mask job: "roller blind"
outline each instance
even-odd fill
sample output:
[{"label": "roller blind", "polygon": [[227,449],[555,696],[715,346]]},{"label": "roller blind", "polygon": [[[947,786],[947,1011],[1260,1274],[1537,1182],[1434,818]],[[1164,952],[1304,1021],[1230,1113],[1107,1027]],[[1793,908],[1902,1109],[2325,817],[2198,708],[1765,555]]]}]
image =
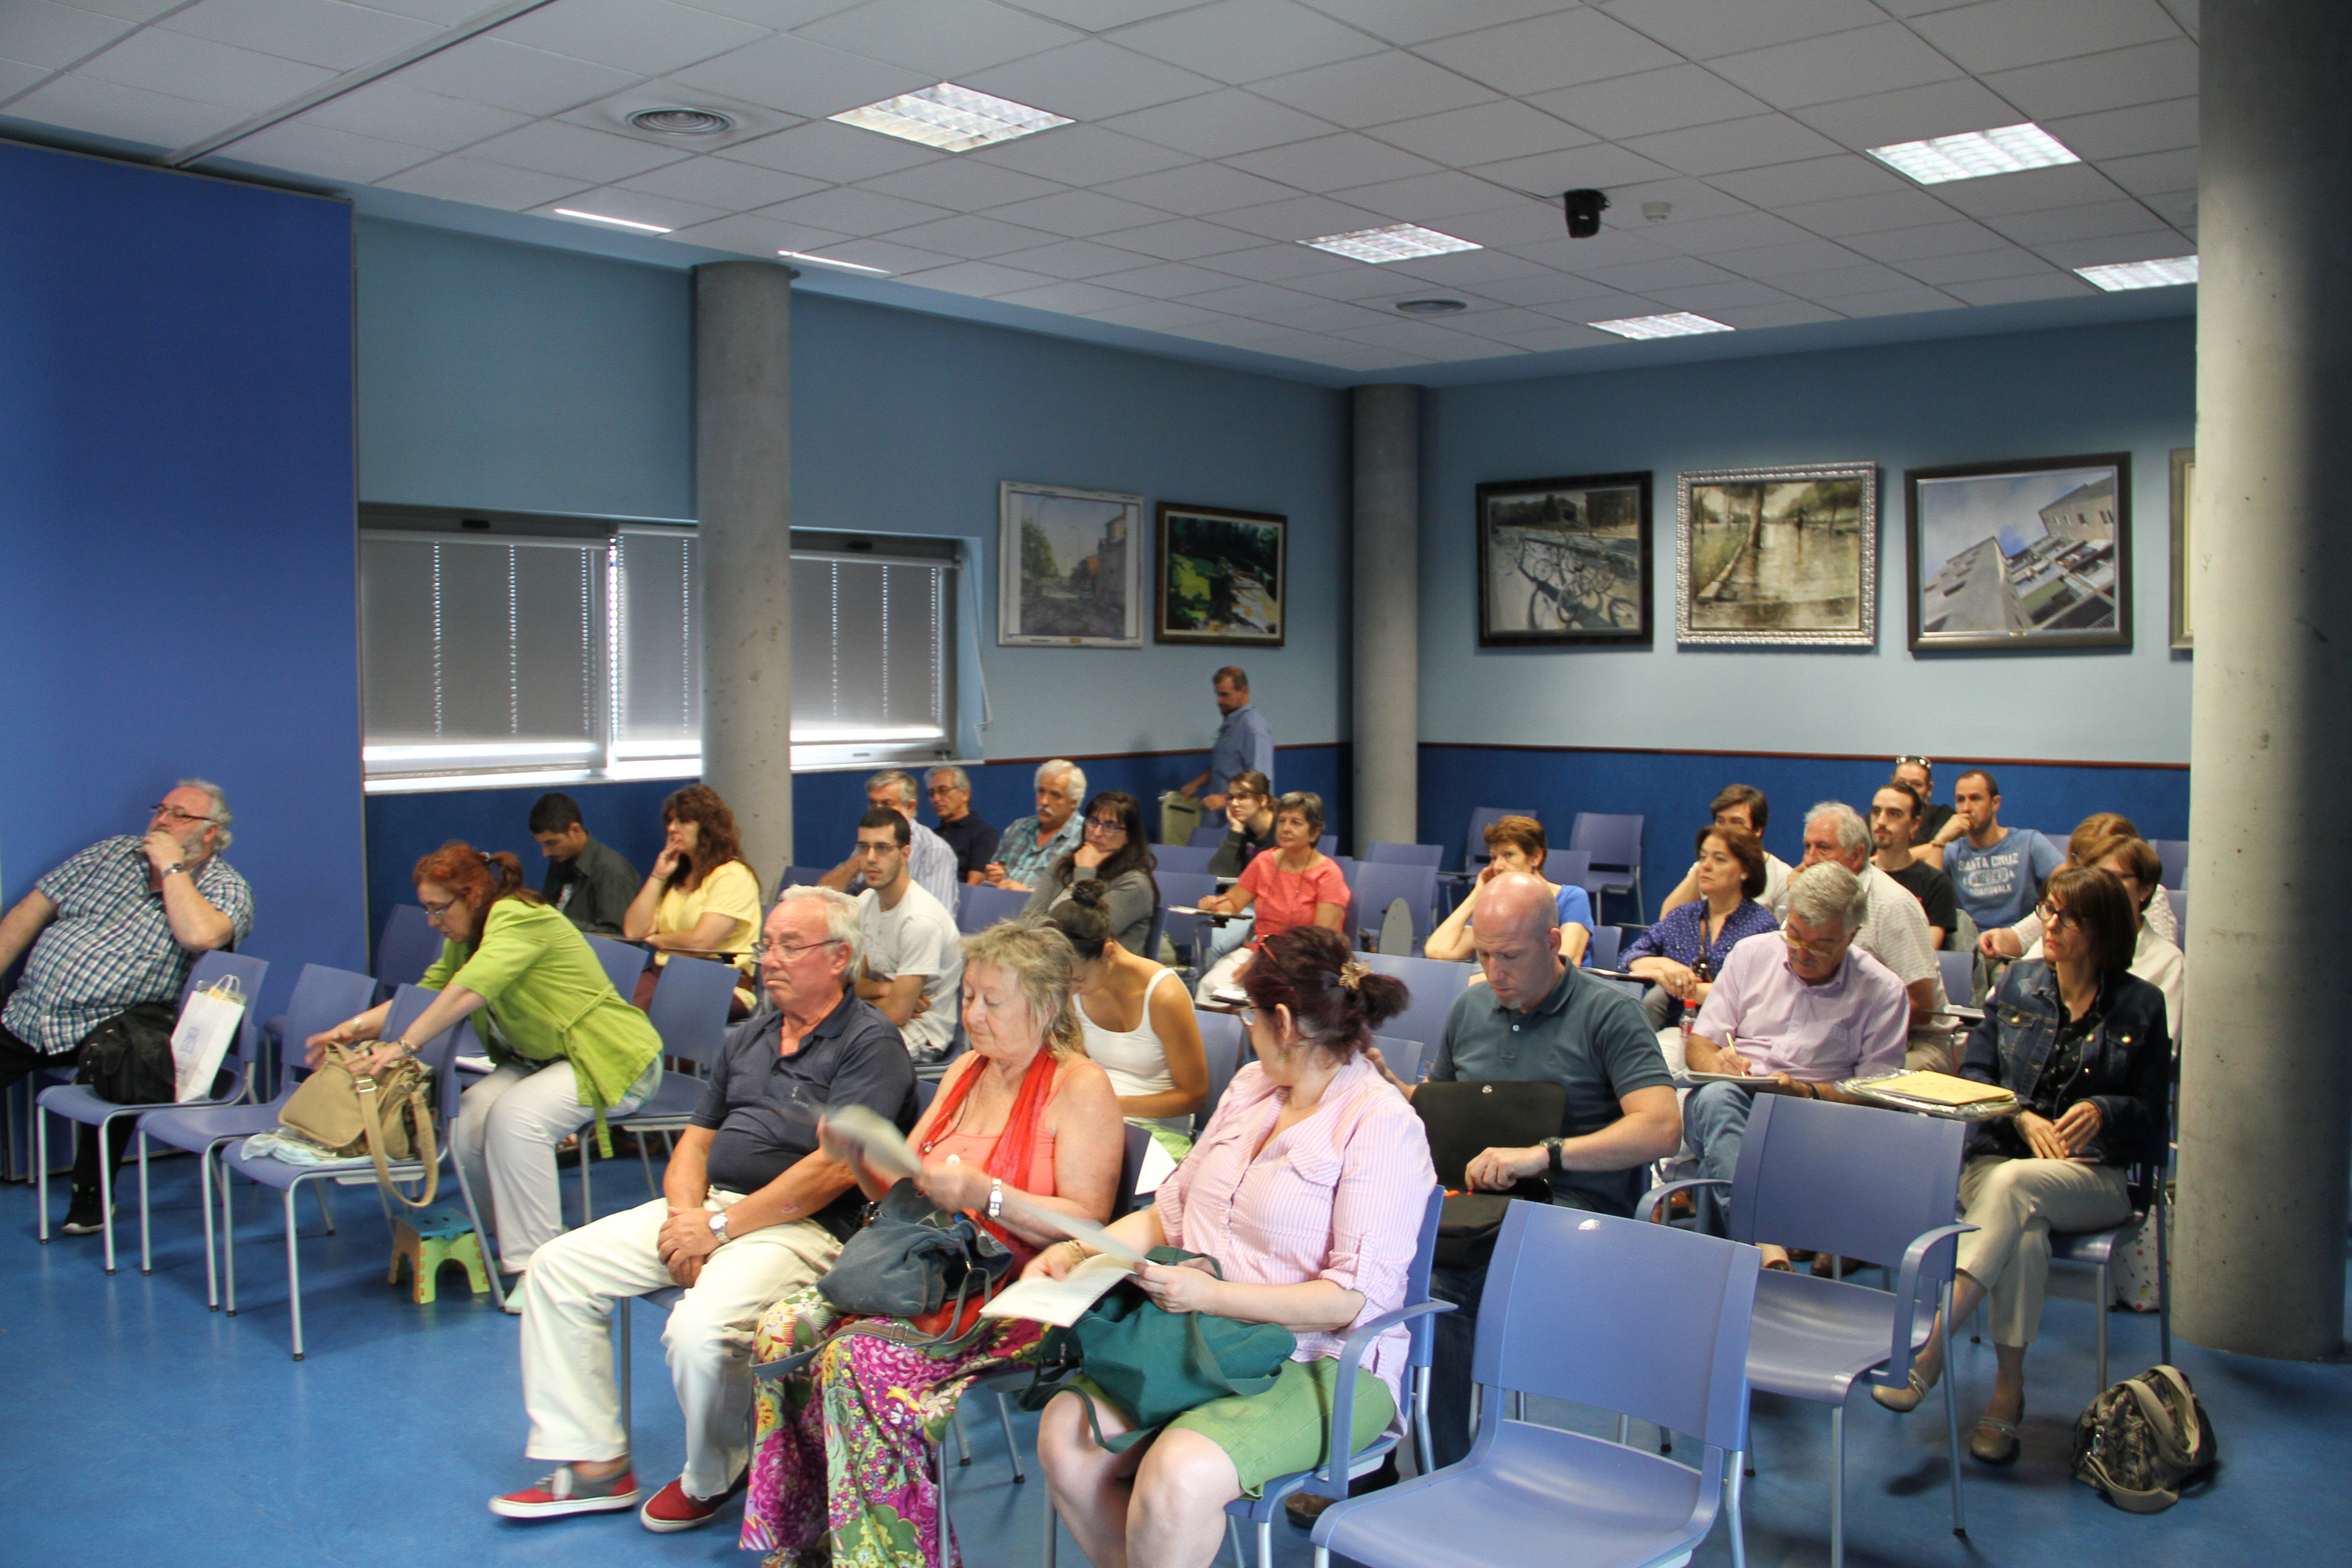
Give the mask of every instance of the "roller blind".
[{"label": "roller blind", "polygon": [[953,735],[954,569],[952,563],[795,552],[793,581],[793,732],[795,761],[804,765],[871,761],[929,760],[946,755]]}]

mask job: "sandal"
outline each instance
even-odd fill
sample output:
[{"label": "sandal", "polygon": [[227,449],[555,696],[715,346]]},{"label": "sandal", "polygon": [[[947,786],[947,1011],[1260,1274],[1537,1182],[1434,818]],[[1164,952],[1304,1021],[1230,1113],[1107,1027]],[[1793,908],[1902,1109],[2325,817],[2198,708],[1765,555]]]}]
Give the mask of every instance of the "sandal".
[{"label": "sandal", "polygon": [[2014,1463],[2020,1456],[2021,1446],[2017,1435],[2019,1422],[1988,1416],[1981,1417],[1969,1438],[1968,1450],[1971,1458],[1990,1466],[2005,1466]]},{"label": "sandal", "polygon": [[1794,1272],[1791,1263],[1787,1258],[1777,1258],[1763,1263],[1762,1268],[1785,1272]]},{"label": "sandal", "polygon": [[1937,1377],[1923,1379],[1915,1364],[1908,1375],[1907,1387],[1898,1389],[1882,1385],[1873,1387],[1872,1394],[1874,1400],[1883,1407],[1898,1414],[1907,1414],[1916,1409],[1928,1391],[1940,1380],[1940,1367]]}]

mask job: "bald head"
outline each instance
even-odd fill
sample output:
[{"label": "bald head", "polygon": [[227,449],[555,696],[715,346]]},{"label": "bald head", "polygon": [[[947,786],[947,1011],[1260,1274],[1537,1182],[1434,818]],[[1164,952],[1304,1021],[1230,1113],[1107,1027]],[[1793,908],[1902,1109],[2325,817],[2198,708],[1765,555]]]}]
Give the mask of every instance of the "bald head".
[{"label": "bald head", "polygon": [[1557,902],[1548,885],[1537,877],[1517,872],[1499,875],[1491,880],[1480,895],[1477,911],[1480,928],[1497,939],[1507,931],[1516,935],[1539,936],[1542,931],[1558,928]]},{"label": "bald head", "polygon": [[1525,1013],[1538,1005],[1560,982],[1562,967],[1556,901],[1549,885],[1525,873],[1506,873],[1487,881],[1480,890],[1471,934],[1475,953],[1497,1002]]}]

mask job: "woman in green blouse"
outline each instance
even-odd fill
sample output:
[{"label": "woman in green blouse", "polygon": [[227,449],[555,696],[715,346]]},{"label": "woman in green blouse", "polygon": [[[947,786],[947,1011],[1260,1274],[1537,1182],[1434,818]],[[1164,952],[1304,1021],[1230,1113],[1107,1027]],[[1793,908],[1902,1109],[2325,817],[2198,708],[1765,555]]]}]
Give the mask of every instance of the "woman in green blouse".
[{"label": "woman in green blouse", "polygon": [[[421,984],[441,992],[399,1040],[386,1042],[377,1058],[405,1051],[478,1011],[494,1071],[464,1091],[453,1140],[468,1184],[478,1196],[487,1194],[486,1218],[499,1240],[499,1267],[520,1274],[535,1249],[563,1232],[555,1146],[593,1118],[600,1150],[610,1152],[605,1117],[635,1110],[652,1096],[660,1080],[660,1039],[647,1017],[618,994],[583,936],[562,914],[525,889],[520,860],[510,853],[484,854],[454,840],[419,861],[414,872],[418,899],[446,945]],[[378,1038],[390,1009],[385,1003],[309,1040],[313,1063],[326,1045]]]}]

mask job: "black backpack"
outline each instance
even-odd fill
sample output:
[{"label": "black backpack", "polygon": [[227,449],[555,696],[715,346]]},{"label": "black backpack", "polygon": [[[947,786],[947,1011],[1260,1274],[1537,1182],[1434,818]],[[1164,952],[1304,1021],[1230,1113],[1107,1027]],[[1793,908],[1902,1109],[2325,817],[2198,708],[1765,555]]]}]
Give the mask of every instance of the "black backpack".
[{"label": "black backpack", "polygon": [[2072,1468],[2076,1479],[2095,1488],[2115,1507],[2136,1513],[2156,1513],[2174,1506],[2183,1487],[2210,1471],[2218,1458],[2218,1443],[2210,1423],[2184,1374],[2170,1365],[2159,1365],[2105,1389],[2079,1417],[2074,1429]]},{"label": "black backpack", "polygon": [[127,1105],[171,1104],[176,1097],[176,1070],[172,1041],[177,1014],[169,1003],[141,1003],[99,1025],[81,1040],[77,1079],[107,1101]]}]

